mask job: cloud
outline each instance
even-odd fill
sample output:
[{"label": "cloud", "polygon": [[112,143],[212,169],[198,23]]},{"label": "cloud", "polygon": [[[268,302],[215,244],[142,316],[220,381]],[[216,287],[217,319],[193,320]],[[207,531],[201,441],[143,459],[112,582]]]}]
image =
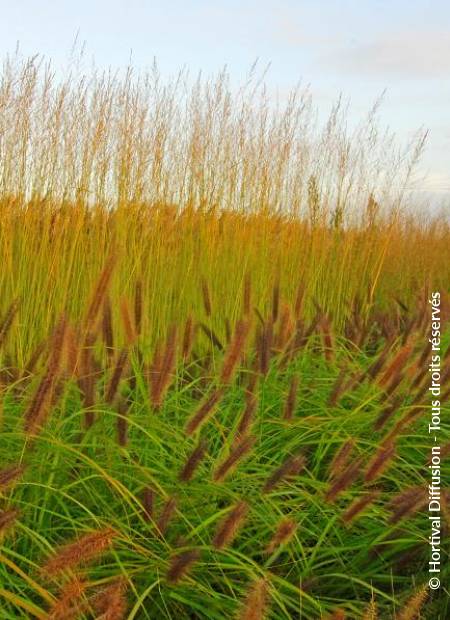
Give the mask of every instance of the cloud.
[{"label": "cloud", "polygon": [[423,31],[417,30],[387,33],[368,43],[356,43],[350,47],[333,50],[321,56],[321,64],[332,64],[351,73],[358,75],[393,77],[411,79],[436,78],[444,76],[450,77],[450,38],[447,31],[433,30]]}]

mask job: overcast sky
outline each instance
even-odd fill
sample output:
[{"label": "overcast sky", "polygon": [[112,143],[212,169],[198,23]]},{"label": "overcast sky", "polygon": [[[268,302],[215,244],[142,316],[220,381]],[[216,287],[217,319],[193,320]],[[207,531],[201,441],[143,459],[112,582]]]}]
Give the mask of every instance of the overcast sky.
[{"label": "overcast sky", "polygon": [[381,117],[404,140],[420,127],[430,129],[430,136],[421,169],[428,175],[423,186],[437,198],[450,198],[450,2],[443,0],[240,0],[104,0],[0,0],[0,56],[13,52],[18,41],[23,55],[39,53],[52,58],[59,67],[66,63],[76,36],[80,42],[86,42],[86,54],[94,57],[97,65],[117,67],[128,64],[131,54],[133,64],[140,67],[150,64],[155,56],[163,73],[174,73],[183,65],[195,71],[215,72],[226,64],[233,77],[243,77],[257,57],[262,65],[272,63],[267,79],[271,88],[284,92],[299,82],[310,84],[318,105],[326,110],[341,92],[350,99],[352,114],[357,118],[366,112],[383,90],[387,89]]}]

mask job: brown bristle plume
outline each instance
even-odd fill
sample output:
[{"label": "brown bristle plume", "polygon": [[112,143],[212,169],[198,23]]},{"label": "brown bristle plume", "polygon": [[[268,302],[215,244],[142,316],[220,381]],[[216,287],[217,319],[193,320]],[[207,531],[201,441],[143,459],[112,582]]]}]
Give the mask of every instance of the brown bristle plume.
[{"label": "brown bristle plume", "polygon": [[294,535],[297,529],[297,525],[293,519],[285,518],[279,522],[277,529],[267,547],[266,552],[270,555],[276,551],[283,545],[288,543]]},{"label": "brown bristle plume", "polygon": [[205,313],[208,318],[211,317],[212,312],[212,308],[211,297],[209,287],[207,281],[203,278],[201,285],[202,289],[203,303]]},{"label": "brown bristle plume", "polygon": [[364,478],[365,482],[371,482],[380,476],[390,464],[396,453],[395,443],[390,440],[382,443],[374,456],[369,463],[366,470]]},{"label": "brown bristle plume", "polygon": [[112,322],[112,314],[111,301],[107,297],[103,306],[102,331],[102,335],[104,343],[108,357],[112,357],[114,350],[114,340]]},{"label": "brown bristle plume", "polygon": [[391,517],[389,519],[389,523],[393,524],[397,523],[401,520],[410,516],[427,504],[428,500],[428,495],[427,490],[423,487],[411,487],[393,497],[389,503],[389,507],[392,511]]},{"label": "brown bristle plume", "polygon": [[189,357],[192,351],[193,346],[194,342],[195,326],[192,316],[189,316],[186,320],[184,329],[182,345],[182,357],[185,362]]},{"label": "brown bristle plume", "polygon": [[124,372],[128,359],[128,352],[127,348],[123,348],[118,355],[116,363],[106,391],[105,399],[107,404],[112,404],[116,396],[120,381]]},{"label": "brown bristle plume", "polygon": [[336,405],[339,399],[344,393],[345,382],[347,375],[347,368],[342,368],[339,373],[336,379],[328,399],[328,404],[331,408]]},{"label": "brown bristle plume", "polygon": [[145,520],[148,521],[152,520],[154,516],[154,499],[155,495],[154,490],[150,487],[146,487],[143,492],[142,504],[143,510],[143,515]]},{"label": "brown bristle plume", "polygon": [[387,406],[383,409],[375,422],[374,427],[375,430],[381,430],[384,425],[388,422],[397,411],[403,399],[400,397],[396,396],[391,402],[387,404]]},{"label": "brown bristle plume", "polygon": [[34,372],[38,363],[42,356],[46,348],[46,341],[41,341],[43,342],[39,343],[32,353],[30,357],[26,363],[24,370],[21,377],[26,377],[31,376]]},{"label": "brown bristle plume", "polygon": [[221,383],[228,384],[232,379],[238,363],[244,351],[246,342],[250,329],[250,323],[247,321],[239,320],[236,325],[232,339],[226,351],[221,373],[220,378]]},{"label": "brown bristle plume", "polygon": [[269,610],[268,607],[268,581],[264,578],[260,578],[251,585],[244,601],[238,617],[239,620],[264,620],[267,616]]},{"label": "brown bristle plume", "polygon": [[278,328],[276,337],[275,342],[275,346],[278,351],[282,351],[287,345],[292,335],[293,331],[293,325],[291,317],[291,309],[287,304],[283,304],[282,310],[278,324]]},{"label": "brown bristle plume", "polygon": [[263,325],[260,335],[258,339],[258,354],[260,365],[260,371],[263,376],[267,375],[269,368],[272,351],[273,339],[273,322],[269,321]]},{"label": "brown bristle plume", "polygon": [[75,620],[82,612],[85,605],[81,599],[87,588],[87,583],[83,581],[78,577],[75,577],[66,583],[65,583],[58,597],[52,606],[47,617],[47,620]]},{"label": "brown bristle plume", "polygon": [[41,428],[47,417],[49,412],[52,399],[52,393],[55,383],[56,376],[53,371],[47,370],[46,374],[42,378],[28,408],[25,412],[24,417],[24,429],[26,433],[33,434],[37,432]]},{"label": "brown bristle plume", "polygon": [[351,438],[352,439],[347,440],[336,453],[328,468],[329,476],[332,479],[337,477],[344,469],[347,465],[355,447],[355,440]]},{"label": "brown bristle plume", "polygon": [[359,515],[364,511],[366,507],[373,503],[376,498],[380,495],[380,491],[374,490],[361,498],[355,500],[347,509],[343,514],[342,518],[345,523],[350,523]]},{"label": "brown bristle plume", "polygon": [[199,560],[201,555],[199,550],[194,549],[178,553],[171,560],[169,569],[167,575],[167,581],[171,584],[177,584],[182,578],[186,576],[194,564]]},{"label": "brown bristle plume", "polygon": [[25,466],[21,465],[13,465],[0,470],[0,492],[3,492],[8,489],[12,487],[23,474],[25,470]]},{"label": "brown bristle plume", "polygon": [[251,392],[247,392],[246,397],[246,404],[238,425],[237,432],[239,436],[243,436],[247,433],[251,426],[258,403],[258,399],[256,395]]},{"label": "brown bristle plume", "polygon": [[284,463],[273,472],[266,481],[263,487],[263,492],[265,493],[270,492],[280,483],[289,477],[298,475],[305,465],[305,457],[302,455],[297,455],[295,456],[291,456],[286,459]]},{"label": "brown bristle plume", "polygon": [[127,583],[123,578],[119,578],[111,584],[96,594],[92,599],[91,606],[96,611],[96,620],[125,620],[127,613],[127,602],[126,597]]},{"label": "brown bristle plume", "polygon": [[407,362],[411,355],[412,349],[412,344],[406,344],[400,349],[384,372],[379,381],[380,387],[385,387],[394,380],[397,375],[403,370]]},{"label": "brown bristle plume", "polygon": [[85,319],[85,325],[87,330],[91,330],[94,326],[101,307],[104,302],[110,283],[116,260],[115,256],[111,254],[107,260],[100,276],[94,289]]},{"label": "brown bristle plume", "polygon": [[136,330],[131,317],[129,305],[127,298],[122,298],[120,305],[120,312],[125,333],[126,341],[127,345],[131,347],[135,341],[137,335]]},{"label": "brown bristle plume", "polygon": [[233,508],[224,520],[219,525],[217,529],[213,541],[214,548],[221,549],[230,544],[237,534],[238,531],[242,526],[249,512],[249,506],[246,501],[241,501],[235,506]]},{"label": "brown bristle plume", "polygon": [[243,438],[231,452],[227,459],[214,471],[213,480],[217,482],[224,480],[241,459],[250,452],[256,440],[256,438],[252,436],[248,436]]},{"label": "brown bristle plume", "polygon": [[385,365],[386,362],[392,348],[392,340],[388,339],[385,344],[383,348],[379,354],[377,358],[362,376],[361,380],[366,376],[373,380],[377,377]]},{"label": "brown bristle plume", "polygon": [[44,564],[43,569],[44,573],[52,577],[65,570],[72,569],[81,564],[85,565],[105,553],[111,547],[113,540],[118,534],[111,528],[106,528],[99,531],[84,535],[74,542],[66,545],[58,549],[53,556]]},{"label": "brown bristle plume", "polygon": [[186,482],[192,479],[194,473],[196,469],[202,460],[205,454],[207,449],[207,445],[205,441],[201,440],[197,446],[188,458],[179,476],[179,480]]},{"label": "brown bristle plume", "polygon": [[157,522],[157,528],[160,535],[164,536],[171,521],[175,514],[177,507],[177,501],[174,497],[170,497],[166,502],[161,513],[160,517]]},{"label": "brown bristle plume", "polygon": [[333,502],[339,494],[346,490],[358,477],[362,466],[362,459],[359,458],[347,466],[341,474],[334,478],[325,496],[326,501]]},{"label": "brown bristle plume", "polygon": [[21,513],[19,509],[11,508],[4,510],[0,510],[0,534],[6,531],[14,525]]},{"label": "brown bristle plume", "polygon": [[285,405],[283,415],[283,420],[292,420],[295,411],[297,399],[297,395],[299,383],[299,376],[294,376],[291,380],[287,399]]},{"label": "brown bristle plume", "polygon": [[190,435],[194,433],[206,420],[213,412],[219,403],[224,393],[223,389],[219,388],[214,390],[203,402],[195,413],[188,421],[185,429],[187,434]]},{"label": "brown bristle plume", "polygon": [[412,595],[402,608],[397,616],[398,620],[416,620],[428,596],[428,583],[419,589],[414,595]]},{"label": "brown bristle plume", "polygon": [[161,407],[166,393],[173,379],[173,374],[176,366],[177,344],[177,329],[174,324],[169,330],[160,360],[159,371],[155,381],[151,383],[151,398],[153,406],[157,410]]},{"label": "brown bristle plume", "polygon": [[79,333],[77,329],[69,325],[68,325],[66,337],[67,363],[67,371],[70,377],[75,377],[79,372],[79,365],[81,356],[80,353],[80,348]]},{"label": "brown bristle plume", "polygon": [[121,398],[118,405],[117,428],[117,439],[119,446],[124,447],[127,445],[128,437],[128,422],[127,418],[128,410],[128,404],[125,399]]},{"label": "brown bristle plume", "polygon": [[13,323],[15,317],[18,311],[19,303],[18,299],[13,300],[2,319],[0,322],[0,348],[4,345],[9,331]]},{"label": "brown bristle plume", "polygon": [[295,301],[294,306],[294,310],[295,318],[298,320],[302,318],[304,298],[305,296],[305,290],[304,283],[300,282],[297,289]]},{"label": "brown bristle plume", "polygon": [[326,359],[329,363],[334,359],[335,355],[334,337],[331,326],[331,322],[327,316],[323,316],[320,325],[323,343],[324,353]]}]

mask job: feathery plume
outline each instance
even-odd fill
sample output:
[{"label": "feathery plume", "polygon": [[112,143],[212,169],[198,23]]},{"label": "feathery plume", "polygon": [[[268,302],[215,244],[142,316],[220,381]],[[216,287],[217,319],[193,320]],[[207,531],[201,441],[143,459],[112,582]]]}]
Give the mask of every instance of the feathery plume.
[{"label": "feathery plume", "polygon": [[19,304],[19,300],[13,300],[2,319],[0,322],[0,349],[6,341],[6,338],[11,327],[18,310]]},{"label": "feathery plume", "polygon": [[186,433],[189,435],[193,434],[206,420],[211,415],[223,396],[223,389],[215,389],[203,402],[195,413],[188,421],[186,428]]},{"label": "feathery plume", "polygon": [[400,611],[398,616],[398,620],[415,620],[423,606],[428,596],[428,585],[424,585],[412,596],[408,600]]},{"label": "feathery plume", "polygon": [[292,420],[295,410],[297,398],[297,394],[299,383],[299,376],[295,376],[291,379],[288,396],[285,405],[283,415],[283,420]]},{"label": "feathery plume", "polygon": [[154,515],[154,490],[149,487],[145,487],[143,494],[142,504],[143,510],[143,515],[145,520],[148,521],[152,520]]},{"label": "feathery plume", "polygon": [[116,395],[117,391],[121,378],[126,366],[128,359],[128,352],[127,348],[123,348],[118,355],[116,363],[109,383],[107,388],[106,393],[105,399],[107,404],[112,404]]},{"label": "feathery plume", "polygon": [[325,496],[326,501],[333,502],[337,496],[349,487],[357,478],[360,472],[362,463],[362,459],[360,458],[348,465],[342,473],[334,479],[330,485],[330,487]]},{"label": "feathery plume", "polygon": [[339,373],[336,379],[328,399],[328,404],[330,407],[334,407],[344,392],[345,381],[347,374],[347,368],[342,368]]},{"label": "feathery plume", "polygon": [[214,548],[221,549],[228,545],[229,545],[236,536],[238,531],[242,526],[249,512],[249,506],[246,501],[241,501],[235,506],[233,508],[217,529],[213,541]]},{"label": "feathery plume", "polygon": [[115,256],[111,254],[106,261],[105,265],[94,289],[85,319],[85,325],[87,330],[91,330],[93,327],[105,298],[111,279],[116,260]]},{"label": "feathery plume", "polygon": [[82,612],[84,605],[82,601],[80,600],[86,590],[87,584],[78,577],[74,577],[64,585],[58,597],[49,611],[48,620],[75,620]]},{"label": "feathery plume", "polygon": [[268,611],[268,584],[266,578],[260,578],[253,583],[249,589],[241,610],[238,616],[239,620],[263,620],[266,618]]},{"label": "feathery plume", "polygon": [[247,392],[246,397],[246,404],[238,425],[237,432],[238,436],[244,436],[248,431],[252,423],[256,409],[258,404],[258,400],[256,395],[251,392]]},{"label": "feathery plume", "polygon": [[125,620],[127,609],[126,591],[127,585],[123,578],[119,578],[110,585],[99,592],[94,596],[91,604],[96,613],[96,620]]},{"label": "feathery plume", "polygon": [[238,444],[231,452],[227,459],[225,459],[218,468],[214,471],[213,480],[217,482],[224,480],[231,471],[237,464],[252,448],[257,438],[249,436],[242,439]]},{"label": "feathery plume", "polygon": [[220,379],[221,383],[228,384],[231,380],[240,358],[244,350],[247,338],[250,328],[250,322],[239,320],[236,325],[232,340],[227,348],[224,359]]},{"label": "feathery plume", "polygon": [[104,343],[108,357],[112,357],[114,350],[114,340],[112,322],[112,311],[110,299],[106,298],[103,307],[102,330],[102,335]]},{"label": "feathery plume", "polygon": [[334,339],[331,327],[331,323],[328,317],[325,314],[320,322],[320,325],[322,336],[324,350],[324,354],[327,361],[330,362],[334,359],[334,349],[335,351],[334,343]]},{"label": "feathery plume", "polygon": [[427,489],[420,487],[411,487],[393,497],[389,504],[389,508],[393,511],[389,519],[389,523],[394,524],[398,523],[401,520],[408,517],[426,505],[428,501]]},{"label": "feathery plume", "polygon": [[350,523],[367,507],[374,502],[375,499],[380,495],[380,491],[374,490],[361,498],[355,500],[347,509],[344,513],[342,517],[344,523]]},{"label": "feathery plume", "polygon": [[201,287],[202,287],[203,304],[205,312],[205,313],[208,318],[211,317],[212,311],[211,297],[209,288],[208,284],[205,279],[202,279]]},{"label": "feathery plume", "polygon": [[395,441],[388,440],[383,442],[374,456],[369,462],[364,477],[365,482],[371,482],[380,476],[385,469],[389,466],[396,453]]},{"label": "feathery plume", "polygon": [[269,321],[263,325],[258,342],[258,350],[260,365],[260,371],[263,376],[267,375],[269,368],[270,361],[272,349],[273,339],[273,321]]},{"label": "feathery plume", "polygon": [[195,324],[191,315],[186,319],[184,330],[182,345],[182,356],[184,363],[188,359],[191,353],[194,341]]},{"label": "feathery plume", "polygon": [[281,466],[276,469],[267,479],[263,487],[263,492],[266,493],[271,492],[277,485],[288,477],[298,475],[305,465],[305,458],[303,455],[289,456]]},{"label": "feathery plume", "polygon": [[412,350],[412,345],[408,343],[409,344],[404,345],[395,356],[379,380],[380,387],[386,387],[400,372],[404,367],[411,354]]},{"label": "feathery plume", "polygon": [[21,477],[25,470],[25,466],[21,465],[13,465],[0,470],[0,492],[3,492],[8,489],[12,487],[17,481]]},{"label": "feathery plume", "polygon": [[126,400],[121,398],[119,402],[118,408],[117,425],[117,438],[119,446],[124,447],[126,446],[128,438],[128,423],[127,419],[128,409],[128,404]]},{"label": "feathery plume", "polygon": [[133,324],[131,316],[128,302],[126,298],[122,298],[120,304],[120,310],[121,316],[126,338],[127,345],[131,347],[135,341],[137,336],[135,327]]},{"label": "feathery plume", "polygon": [[284,518],[278,523],[277,529],[268,545],[266,550],[267,554],[271,555],[283,545],[289,542],[294,535],[297,529],[297,525],[293,519],[288,518]]},{"label": "feathery plume", "polygon": [[171,584],[177,584],[181,579],[187,575],[194,563],[198,561],[200,557],[200,551],[195,549],[177,553],[171,560],[169,569],[167,575],[167,581]]},{"label": "feathery plume", "polygon": [[193,451],[187,460],[179,476],[179,480],[186,482],[192,479],[193,474],[206,453],[207,445],[205,441],[201,440],[197,446]]},{"label": "feathery plume", "polygon": [[336,453],[329,466],[328,471],[330,478],[336,478],[342,471],[347,465],[350,457],[353,451],[355,446],[355,442],[353,438],[347,440]]},{"label": "feathery plume", "polygon": [[12,509],[0,510],[0,534],[1,534],[13,526],[20,515],[20,510],[13,508]]},{"label": "feathery plume", "polygon": [[151,385],[151,396],[153,405],[156,410],[160,408],[163,402],[165,394],[173,379],[173,373],[175,369],[177,348],[177,328],[173,325],[169,330],[163,351],[160,358],[159,371],[154,381]]},{"label": "feathery plume", "polygon": [[71,569],[81,564],[87,564],[103,554],[111,547],[113,540],[118,534],[111,528],[106,528],[95,532],[84,535],[74,542],[68,544],[56,550],[52,557],[44,564],[43,569],[45,574],[52,577],[67,569]]}]

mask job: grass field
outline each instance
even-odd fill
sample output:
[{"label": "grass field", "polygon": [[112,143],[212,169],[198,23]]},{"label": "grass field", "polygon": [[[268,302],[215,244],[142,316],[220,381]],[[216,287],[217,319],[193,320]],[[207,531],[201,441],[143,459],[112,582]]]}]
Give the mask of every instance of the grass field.
[{"label": "grass field", "polygon": [[[190,81],[185,74],[165,84],[155,69],[146,76],[75,75],[58,82],[48,67],[11,58],[5,62],[0,87],[0,428],[0,620],[27,619],[291,619],[448,619],[448,536],[450,497],[443,484],[449,473],[450,315],[450,229],[448,221],[410,215],[404,194],[424,142],[421,134],[403,153],[377,123],[377,105],[353,132],[346,129],[344,105],[339,101],[322,127],[317,121],[308,92],[294,91],[285,106],[272,107],[255,75],[236,94],[223,73],[213,80]],[[430,337],[432,300],[439,306],[440,409],[442,555],[441,590],[428,589],[430,555],[428,508],[431,448]]]}]

